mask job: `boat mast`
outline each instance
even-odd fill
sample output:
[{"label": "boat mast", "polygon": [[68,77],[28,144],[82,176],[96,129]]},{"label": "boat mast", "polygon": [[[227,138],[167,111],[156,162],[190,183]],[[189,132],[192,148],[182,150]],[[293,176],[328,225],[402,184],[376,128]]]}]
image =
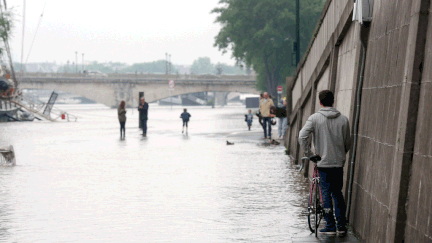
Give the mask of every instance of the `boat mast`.
[{"label": "boat mast", "polygon": [[24,71],[23,57],[24,51],[24,45],[25,29],[25,21],[26,5],[26,0],[23,0],[23,18],[22,35],[22,42],[21,59],[21,72],[23,75]]}]

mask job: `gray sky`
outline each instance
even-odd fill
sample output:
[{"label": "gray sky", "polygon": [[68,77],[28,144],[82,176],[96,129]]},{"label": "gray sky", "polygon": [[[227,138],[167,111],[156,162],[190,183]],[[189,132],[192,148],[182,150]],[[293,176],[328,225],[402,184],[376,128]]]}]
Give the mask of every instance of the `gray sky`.
[{"label": "gray sky", "polygon": [[[219,0],[160,0],[152,1],[124,0],[120,1],[78,0],[26,0],[26,19],[25,24],[24,63],[27,57],[37,25],[45,3],[45,12],[30,55],[28,62],[36,62],[55,61],[64,63],[68,60],[75,62],[75,51],[78,51],[78,63],[81,63],[83,52],[85,60],[93,60],[101,62],[110,61],[117,61],[129,63],[146,62],[165,59],[165,52],[172,54],[172,63],[177,64],[190,64],[200,56],[209,56],[214,63],[219,62],[234,64],[230,53],[223,55],[213,46],[214,38],[220,30],[220,25],[213,23],[217,15],[209,13],[217,4]],[[22,18],[23,0],[7,0],[8,8],[14,7],[17,21],[11,45],[14,61],[21,62]]]}]

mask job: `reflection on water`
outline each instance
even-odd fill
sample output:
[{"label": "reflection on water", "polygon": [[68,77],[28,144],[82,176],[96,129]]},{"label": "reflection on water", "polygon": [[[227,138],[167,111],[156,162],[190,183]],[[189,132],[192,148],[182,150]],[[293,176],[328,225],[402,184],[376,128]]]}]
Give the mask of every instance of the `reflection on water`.
[{"label": "reflection on water", "polygon": [[[151,107],[148,124],[148,137],[143,138],[138,130],[137,111],[128,109],[125,140],[121,140],[116,111],[95,105],[67,106],[70,112],[82,118],[76,123],[52,123],[44,122],[22,123],[0,123],[0,146],[14,144],[18,166],[0,169],[0,242],[76,242],[80,241],[123,242],[286,242],[293,234],[306,231],[307,222],[301,214],[305,209],[308,186],[302,177],[289,163],[282,146],[263,146],[258,121],[254,121],[252,132],[248,132],[244,119],[245,108],[234,107],[221,109],[201,108],[190,108],[191,117],[188,136],[181,134],[180,108]],[[226,140],[232,141],[236,145],[226,146]]]}]

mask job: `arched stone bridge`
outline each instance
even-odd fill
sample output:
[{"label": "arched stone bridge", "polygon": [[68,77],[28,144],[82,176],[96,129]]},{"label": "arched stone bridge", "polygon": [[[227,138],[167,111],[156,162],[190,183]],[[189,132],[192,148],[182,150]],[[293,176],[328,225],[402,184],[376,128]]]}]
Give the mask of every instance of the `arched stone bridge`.
[{"label": "arched stone bridge", "polygon": [[42,89],[66,92],[72,94],[79,95],[111,107],[115,107],[119,104],[121,100],[125,100],[128,105],[136,106],[139,92],[144,92],[146,101],[151,102],[170,97],[184,94],[202,92],[236,92],[256,94],[260,92],[255,88],[256,84],[255,80],[230,79],[175,79],[175,88],[171,91],[168,86],[168,79],[142,78],[116,78],[112,77],[108,78],[82,77],[18,77],[20,89]]}]

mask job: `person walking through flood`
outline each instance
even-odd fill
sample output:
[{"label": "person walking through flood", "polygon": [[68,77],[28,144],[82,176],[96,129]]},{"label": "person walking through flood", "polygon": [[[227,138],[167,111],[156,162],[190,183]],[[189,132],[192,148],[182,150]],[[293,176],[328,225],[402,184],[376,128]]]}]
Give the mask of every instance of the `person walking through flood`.
[{"label": "person walking through flood", "polygon": [[140,104],[138,108],[139,114],[140,123],[143,131],[143,134],[142,134],[145,138],[147,131],[147,125],[148,115],[148,111],[149,107],[147,102],[146,104],[144,97],[142,97],[141,100]]},{"label": "person walking through flood", "polygon": [[273,99],[272,101],[269,97],[269,95],[266,91],[263,95],[263,99],[260,102],[259,107],[261,115],[263,118],[264,138],[265,139],[269,138],[270,140],[271,138],[271,126],[270,107],[273,106],[274,106]]},{"label": "person walking through flood", "polygon": [[182,133],[184,133],[184,129],[186,126],[186,135],[188,132],[188,123],[191,116],[187,111],[187,109],[184,109],[184,112],[180,115],[180,119],[181,118],[183,122]]},{"label": "person walking through flood", "polygon": [[[270,117],[275,118],[275,117],[279,118],[278,129],[278,138],[281,139],[284,137],[286,131],[287,125],[287,112],[286,108],[272,106],[270,109]],[[286,102],[283,103],[286,104]]]},{"label": "person walking through flood", "polygon": [[342,190],[344,182],[343,178],[346,155],[350,149],[351,145],[350,128],[348,118],[340,113],[334,106],[334,95],[332,91],[328,90],[319,92],[319,98],[321,109],[309,117],[299,134],[298,140],[300,145],[304,152],[305,156],[310,157],[315,154],[311,150],[310,138],[312,137],[316,154],[321,156],[322,160],[317,163],[317,167],[319,172],[320,182],[324,212],[324,217],[326,221],[325,228],[320,230],[321,233],[332,235],[336,234],[336,229],[339,235],[346,235],[346,221],[345,214],[346,206]]},{"label": "person walking through flood", "polygon": [[249,132],[251,129],[251,128],[253,120],[253,115],[251,109],[250,111],[249,109],[248,114],[245,115],[245,120],[247,123]]},{"label": "person walking through flood", "polygon": [[[259,109],[256,113],[257,118],[258,116],[258,121],[263,129],[264,131],[263,119],[261,115],[260,111]],[[264,93],[261,93],[260,96],[259,101],[260,103],[263,98]]]},{"label": "person walking through flood", "polygon": [[125,101],[121,101],[119,106],[118,109],[118,117],[120,124],[120,131],[121,139],[123,138],[124,140],[125,136],[125,130],[126,116],[126,112],[127,112],[125,108]]}]

